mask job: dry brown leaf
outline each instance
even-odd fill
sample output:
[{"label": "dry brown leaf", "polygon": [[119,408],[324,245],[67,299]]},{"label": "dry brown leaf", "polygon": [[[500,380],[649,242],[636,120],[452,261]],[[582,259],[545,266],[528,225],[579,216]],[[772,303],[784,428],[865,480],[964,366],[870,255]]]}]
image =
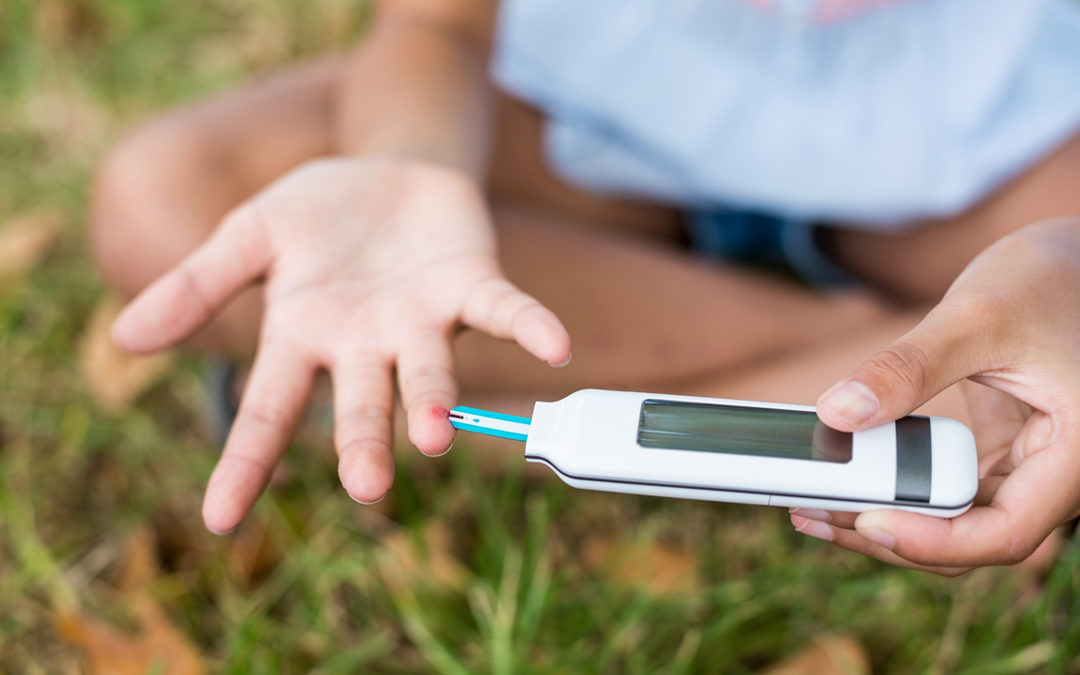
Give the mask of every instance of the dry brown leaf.
[{"label": "dry brown leaf", "polygon": [[20,279],[26,276],[43,258],[59,234],[61,219],[59,214],[52,212],[42,212],[27,215],[17,218],[0,227],[0,279]]},{"label": "dry brown leaf", "polygon": [[105,297],[94,310],[81,341],[79,357],[80,372],[85,386],[96,403],[107,412],[115,414],[126,409],[168,369],[171,359],[170,354],[165,353],[148,356],[131,355],[117,347],[111,338],[111,325],[120,312],[121,304],[115,297]]},{"label": "dry brown leaf", "polygon": [[396,530],[382,541],[383,546],[377,557],[377,567],[383,580],[391,590],[399,590],[417,585],[424,585],[435,588],[461,589],[468,578],[468,571],[452,553],[450,536],[445,523],[435,521],[423,527],[421,541],[417,542],[410,532],[404,529]]},{"label": "dry brown leaf", "polygon": [[231,578],[241,585],[251,588],[264,578],[276,567],[282,556],[283,550],[272,534],[258,518],[248,518],[230,539],[226,564]]},{"label": "dry brown leaf", "polygon": [[118,590],[125,592],[136,592],[147,588],[156,578],[159,574],[159,566],[155,546],[156,539],[153,533],[147,529],[141,529],[132,533],[126,543],[123,556],[113,582]]},{"label": "dry brown leaf", "polygon": [[812,644],[801,651],[779,663],[774,665],[763,671],[762,675],[865,675],[870,673],[869,657],[864,647],[853,635],[823,635],[815,638]]},{"label": "dry brown leaf", "polygon": [[100,14],[92,3],[85,0],[38,0],[34,5],[34,22],[38,35],[48,44],[54,47],[62,47],[79,40],[100,35],[104,29],[104,23]]},{"label": "dry brown leaf", "polygon": [[618,541],[613,537],[598,537],[589,540],[585,545],[584,561],[590,569],[621,585],[657,596],[696,595],[702,588],[702,583],[698,570],[698,558],[693,554],[657,541],[644,545],[632,542]]},{"label": "dry brown leaf", "polygon": [[87,660],[87,670],[92,675],[141,675],[148,672],[160,672],[175,675],[200,675],[205,672],[201,658],[189,640],[173,626],[159,609],[141,599],[133,601],[141,628],[138,633],[130,634],[102,621],[76,613],[60,615],[55,622],[56,630],[64,640],[82,650]]},{"label": "dry brown leaf", "polygon": [[176,675],[200,675],[206,671],[201,656],[189,638],[174,625],[166,613],[147,590],[159,573],[153,536],[147,529],[132,533],[125,547],[117,580],[117,587],[125,604],[135,618],[138,626],[137,632],[129,632],[76,611],[58,613],[53,624],[61,638],[83,651],[90,675],[115,675],[140,674],[152,671]]}]

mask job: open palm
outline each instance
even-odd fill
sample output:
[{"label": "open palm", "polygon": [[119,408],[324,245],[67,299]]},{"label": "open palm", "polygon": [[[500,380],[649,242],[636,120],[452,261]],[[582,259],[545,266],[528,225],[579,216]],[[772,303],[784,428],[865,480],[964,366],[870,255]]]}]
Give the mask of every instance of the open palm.
[{"label": "open palm", "polygon": [[116,322],[113,335],[121,346],[137,353],[157,350],[181,340],[211,319],[233,294],[259,279],[265,280],[265,308],[258,352],[234,426],[207,489],[203,512],[208,527],[219,532],[233,529],[260,494],[302,415],[314,376],[321,370],[329,371],[334,387],[335,437],[341,482],[354,500],[376,502],[389,488],[394,474],[391,436],[395,370],[412,442],[425,454],[439,454],[449,448],[454,432],[446,416],[458,397],[450,343],[454,329],[464,324],[519,343],[530,353],[555,365],[569,358],[569,336],[555,315],[507,281],[498,266],[492,225],[478,189],[469,179],[447,169],[393,159],[345,159],[316,161],[294,171],[234,211],[206,243],[136,298]]}]

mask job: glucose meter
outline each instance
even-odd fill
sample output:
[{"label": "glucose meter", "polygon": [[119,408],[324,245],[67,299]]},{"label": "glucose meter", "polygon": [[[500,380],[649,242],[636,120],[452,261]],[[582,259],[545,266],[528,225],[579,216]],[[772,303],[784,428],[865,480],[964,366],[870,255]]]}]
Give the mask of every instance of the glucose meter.
[{"label": "glucose meter", "polygon": [[941,417],[908,416],[875,428],[851,433],[835,431],[818,420],[814,407],[712,398],[587,389],[555,402],[536,402],[531,419],[464,407],[453,408],[449,420],[457,428],[525,442],[524,459],[548,465],[565,483],[584,489],[751,504],[849,511],[894,508],[943,517],[955,517],[971,507],[977,488],[977,457],[972,432],[959,421]]}]

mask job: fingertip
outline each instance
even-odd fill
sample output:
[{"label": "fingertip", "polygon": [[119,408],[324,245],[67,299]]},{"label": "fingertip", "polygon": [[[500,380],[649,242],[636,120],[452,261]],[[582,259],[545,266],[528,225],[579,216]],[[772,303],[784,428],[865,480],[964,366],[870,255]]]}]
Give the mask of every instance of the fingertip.
[{"label": "fingertip", "polygon": [[387,493],[385,491],[383,494],[372,501],[366,501],[363,499],[359,498],[351,493],[346,491],[350,498],[355,502],[362,505],[368,506],[376,504],[382,501],[385,497]]},{"label": "fingertip", "polygon": [[114,343],[122,349],[129,352],[136,353],[141,352],[139,336],[145,332],[138,327],[139,317],[137,308],[138,298],[125,306],[113,321],[109,332]]},{"label": "fingertip", "polygon": [[823,522],[791,513],[790,520],[796,531],[802,534],[825,541],[833,541],[835,534],[833,528],[829,525]]},{"label": "fingertip", "polygon": [[878,509],[860,513],[854,523],[855,530],[867,539],[889,550],[896,550],[898,540],[906,541],[909,549],[913,543],[917,544],[920,530],[924,533],[927,524],[933,526],[943,521],[938,518],[898,510]]},{"label": "fingertip", "polygon": [[838,383],[822,394],[817,403],[817,414],[824,423],[832,428],[842,431],[854,431],[868,425],[872,421],[881,409],[880,401],[870,387],[855,379]]},{"label": "fingertip", "polygon": [[386,453],[373,450],[358,450],[343,457],[339,465],[339,478],[343,487],[353,500],[362,504],[372,504],[381,500],[389,490],[392,484],[395,470],[392,458]]},{"label": "fingertip", "polygon": [[557,362],[548,361],[549,365],[554,368],[561,368],[567,366],[571,362],[572,358],[572,353],[568,352],[566,357],[564,360]]},{"label": "fingertip", "polygon": [[453,440],[442,452],[434,454],[427,455],[430,457],[435,458],[448,454],[453,447]]},{"label": "fingertip", "polygon": [[110,334],[115,344],[125,351],[135,354],[145,354],[154,352],[169,346],[185,334],[182,331],[178,333],[184,312],[168,295],[167,278],[157,280],[126,305],[114,320],[110,328]]},{"label": "fingertip", "polygon": [[876,510],[865,511],[859,514],[855,521],[855,527],[857,530],[862,529],[876,529],[890,531],[892,524],[892,517],[895,512],[884,509],[874,509]]},{"label": "fingertip", "polygon": [[203,504],[202,516],[205,527],[213,534],[221,536],[227,535],[235,531],[238,526],[242,516],[234,513],[230,513],[231,509],[208,490],[206,497]]},{"label": "fingertip", "polygon": [[529,321],[516,332],[516,338],[520,345],[536,357],[546,362],[553,367],[562,367],[570,363],[571,355],[571,342],[569,334],[555,314],[541,306],[539,311],[535,312],[536,316]]},{"label": "fingertip", "polygon": [[219,530],[204,521],[204,523],[208,531],[209,531],[213,534],[220,536],[226,536],[233,533],[237,528],[239,526],[234,526],[226,530]]},{"label": "fingertip", "polygon": [[873,543],[878,545],[887,550],[893,550],[896,545],[896,539],[894,535],[888,531],[875,528],[861,527],[857,527],[856,531],[865,538]]},{"label": "fingertip", "polygon": [[424,454],[430,456],[438,456],[446,453],[452,444],[456,431],[449,421],[449,412],[447,408],[437,405],[421,402],[413,405],[409,413],[408,433],[410,442]]}]

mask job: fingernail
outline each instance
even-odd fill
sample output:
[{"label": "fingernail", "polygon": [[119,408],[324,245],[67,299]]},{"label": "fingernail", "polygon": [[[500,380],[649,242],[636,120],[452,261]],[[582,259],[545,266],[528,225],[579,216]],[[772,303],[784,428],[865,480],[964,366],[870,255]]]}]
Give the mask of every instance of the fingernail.
[{"label": "fingernail", "polygon": [[351,494],[352,493],[347,492],[347,493],[353,501],[359,504],[367,506],[376,504],[383,500],[386,495],[385,493],[377,499],[373,501],[366,501],[359,499]]},{"label": "fingernail", "polygon": [[796,521],[795,526],[796,531],[806,535],[826,541],[832,541],[834,536],[832,528],[826,523],[799,516],[795,516]]},{"label": "fingernail", "polygon": [[827,393],[819,405],[824,408],[829,408],[834,414],[855,425],[861,424],[875,414],[880,407],[880,403],[870,388],[860,382],[854,381],[849,381],[836,389]]},{"label": "fingernail", "polygon": [[443,456],[450,452],[453,446],[453,440],[448,447],[443,451],[437,454],[427,456],[434,458]]},{"label": "fingernail", "polygon": [[234,527],[224,531],[220,531],[213,528],[208,525],[206,525],[207,530],[216,535],[221,536],[225,536],[235,532],[238,526],[234,526]]},{"label": "fingernail", "polygon": [[548,362],[551,367],[558,368],[564,367],[570,363],[572,359],[572,352],[563,362],[559,363],[554,363]]},{"label": "fingernail", "polygon": [[819,509],[800,508],[795,508],[789,509],[789,513],[809,519],[824,522],[831,522],[831,514],[827,511]]},{"label": "fingernail", "polygon": [[857,528],[857,532],[864,537],[872,542],[889,550],[893,549],[895,545],[895,537],[886,531],[874,528]]}]

